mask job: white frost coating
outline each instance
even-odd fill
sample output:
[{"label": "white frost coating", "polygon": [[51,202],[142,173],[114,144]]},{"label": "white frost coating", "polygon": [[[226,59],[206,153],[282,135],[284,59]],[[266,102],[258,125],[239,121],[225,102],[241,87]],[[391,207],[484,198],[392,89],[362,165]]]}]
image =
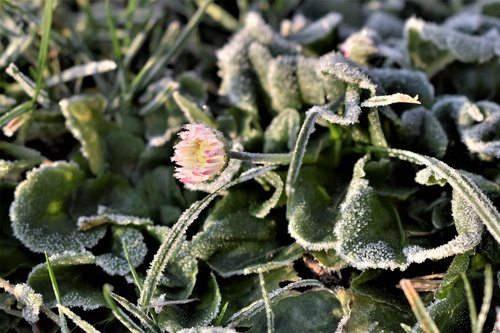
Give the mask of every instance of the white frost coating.
[{"label": "white frost coating", "polygon": [[35,292],[31,287],[24,283],[20,284],[16,284],[14,288],[14,294],[17,300],[21,302],[25,306],[22,310],[22,314],[25,320],[30,323],[35,323],[39,320],[38,316],[43,302],[42,295]]},{"label": "white frost coating", "polygon": [[46,84],[49,88],[59,83],[64,82],[70,81],[75,79],[84,77],[100,73],[111,71],[117,68],[117,64],[111,60],[105,60],[101,61],[95,61],[80,65],[72,67],[63,71],[63,72],[58,75],[53,76],[46,80]]}]

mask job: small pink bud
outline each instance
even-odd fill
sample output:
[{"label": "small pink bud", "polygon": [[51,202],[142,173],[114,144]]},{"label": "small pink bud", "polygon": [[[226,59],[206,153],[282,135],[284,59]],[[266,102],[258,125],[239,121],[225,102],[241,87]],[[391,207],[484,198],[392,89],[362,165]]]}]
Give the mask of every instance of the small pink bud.
[{"label": "small pink bud", "polygon": [[187,124],[179,134],[181,141],[174,146],[174,155],[172,159],[176,164],[174,176],[182,182],[192,184],[203,182],[210,180],[220,174],[227,164],[228,156],[222,133],[214,129],[201,124]]}]

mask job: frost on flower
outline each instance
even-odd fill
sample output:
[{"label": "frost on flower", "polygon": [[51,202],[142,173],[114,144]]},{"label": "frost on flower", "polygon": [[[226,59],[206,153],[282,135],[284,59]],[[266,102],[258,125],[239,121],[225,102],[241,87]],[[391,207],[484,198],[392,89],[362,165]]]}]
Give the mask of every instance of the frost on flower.
[{"label": "frost on flower", "polygon": [[221,173],[227,164],[228,158],[222,134],[214,129],[201,124],[189,124],[185,126],[183,131],[178,134],[181,140],[178,144],[174,146],[174,155],[172,159],[177,165],[174,176],[182,182],[189,184],[194,184],[210,180]]}]

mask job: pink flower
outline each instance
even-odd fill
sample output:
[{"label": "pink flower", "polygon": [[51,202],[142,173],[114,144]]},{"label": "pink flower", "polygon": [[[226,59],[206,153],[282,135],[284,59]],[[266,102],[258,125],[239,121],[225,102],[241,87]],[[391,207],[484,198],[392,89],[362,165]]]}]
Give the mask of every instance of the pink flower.
[{"label": "pink flower", "polygon": [[201,124],[187,124],[179,134],[181,140],[178,144],[174,146],[174,155],[172,159],[177,165],[174,176],[182,182],[192,184],[203,182],[210,180],[219,175],[226,165],[228,158],[222,134],[216,130]]}]

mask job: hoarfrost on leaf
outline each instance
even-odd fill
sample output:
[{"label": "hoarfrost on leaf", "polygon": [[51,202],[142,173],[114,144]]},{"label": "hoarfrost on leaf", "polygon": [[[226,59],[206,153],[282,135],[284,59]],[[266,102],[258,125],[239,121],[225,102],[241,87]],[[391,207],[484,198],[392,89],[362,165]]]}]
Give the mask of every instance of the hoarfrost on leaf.
[{"label": "hoarfrost on leaf", "polygon": [[139,266],[143,261],[147,253],[147,248],[142,233],[139,231],[131,228],[115,226],[111,228],[112,236],[112,249],[110,253],[107,253],[96,256],[96,264],[101,267],[106,272],[111,275],[119,275],[124,276],[130,272],[130,268],[125,256],[125,251],[123,248],[123,241],[127,248],[132,266],[135,267]]},{"label": "hoarfrost on leaf", "polygon": [[[44,165],[29,172],[25,180],[17,186],[13,203],[10,208],[10,216],[15,236],[27,247],[34,252],[42,252],[46,251],[51,254],[60,253],[66,251],[79,251],[95,245],[105,235],[105,229],[101,227],[85,232],[79,231],[76,223],[69,214],[69,210],[72,204],[72,198],[76,190],[82,183],[84,179],[84,174],[75,163],[57,162],[50,165]],[[53,190],[47,192],[48,187]]]}]

